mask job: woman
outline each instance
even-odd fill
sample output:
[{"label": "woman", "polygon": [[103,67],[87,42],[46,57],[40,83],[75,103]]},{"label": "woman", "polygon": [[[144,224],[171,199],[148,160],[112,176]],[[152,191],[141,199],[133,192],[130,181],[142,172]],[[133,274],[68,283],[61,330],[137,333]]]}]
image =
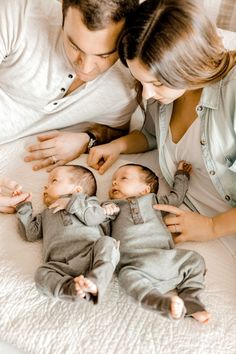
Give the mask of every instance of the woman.
[{"label": "woman", "polygon": [[[1,179],[0,177],[0,212],[9,213],[14,213],[15,211],[15,207],[18,203],[22,202],[29,197],[29,193],[23,193],[22,191],[22,187],[16,182],[6,177],[2,177]],[[2,189],[6,189],[9,193],[6,195]]]},{"label": "woman", "polygon": [[[169,185],[172,184],[177,161],[186,160],[193,165],[189,189],[185,203],[190,210],[182,210],[169,206],[156,206],[156,208],[170,212],[176,215],[167,218],[166,223],[171,233],[177,233],[175,242],[192,241],[203,241],[229,235],[236,235],[236,52],[229,52],[225,50],[214,26],[199,7],[192,0],[161,0],[146,0],[128,20],[119,45],[120,58],[128,67],[133,75],[143,86],[142,96],[148,100],[145,123],[141,132],[135,131],[106,145],[96,147],[91,150],[88,163],[102,173],[117,159],[120,153],[132,153],[143,152],[158,147],[160,168]],[[234,242],[236,255],[236,236],[230,240]]]}]

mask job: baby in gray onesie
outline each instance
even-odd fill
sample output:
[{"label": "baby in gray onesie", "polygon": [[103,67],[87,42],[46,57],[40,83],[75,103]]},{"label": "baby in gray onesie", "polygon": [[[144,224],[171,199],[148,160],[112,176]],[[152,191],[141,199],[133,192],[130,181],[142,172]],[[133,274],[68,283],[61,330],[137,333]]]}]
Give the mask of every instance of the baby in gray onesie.
[{"label": "baby in gray onesie", "polygon": [[[104,203],[107,212],[113,220],[111,226],[113,238],[120,242],[120,261],[117,268],[120,283],[126,289],[127,293],[136,299],[143,306],[156,311],[170,318],[179,319],[185,315],[191,316],[200,322],[206,323],[210,316],[198,297],[198,293],[203,289],[203,285],[205,270],[205,264],[203,258],[197,253],[193,251],[174,248],[172,237],[162,218],[161,212],[152,208],[157,203],[179,206],[183,201],[188,187],[191,165],[181,161],[175,174],[174,183],[169,195],[158,197],[156,194],[158,190],[158,177],[149,169],[140,165],[130,164],[122,166],[115,172],[109,194],[111,200]],[[177,295],[172,296],[163,294],[173,289],[177,289]]]},{"label": "baby in gray onesie", "polygon": [[28,201],[17,205],[17,212],[21,235],[29,241],[34,241],[43,237],[43,256],[44,264],[37,269],[35,276],[36,285],[45,295],[52,295],[63,299],[74,300],[80,298],[91,300],[96,303],[101,299],[111,279],[116,266],[119,260],[119,247],[117,241],[105,235],[100,224],[106,219],[105,211],[100,205],[96,197],[96,180],[91,171],[81,166],[69,165],[55,168],[48,176],[48,182],[44,189],[44,202],[47,207],[41,214],[33,216],[32,204]]}]

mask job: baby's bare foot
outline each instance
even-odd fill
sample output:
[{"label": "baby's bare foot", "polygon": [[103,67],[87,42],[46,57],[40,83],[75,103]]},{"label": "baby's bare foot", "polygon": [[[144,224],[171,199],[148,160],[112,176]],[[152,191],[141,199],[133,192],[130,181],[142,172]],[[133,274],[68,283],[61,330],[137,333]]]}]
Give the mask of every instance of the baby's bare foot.
[{"label": "baby's bare foot", "polygon": [[178,320],[176,319],[180,319],[183,315],[185,308],[183,300],[178,296],[176,295],[171,297],[171,301],[170,310],[172,318]]},{"label": "baby's bare foot", "polygon": [[85,291],[83,290],[84,288],[84,277],[85,276],[81,275],[79,276],[75,278],[74,277],[75,286],[77,293],[77,294],[80,298],[84,298],[86,295]]},{"label": "baby's bare foot", "polygon": [[209,313],[206,311],[198,311],[200,312],[193,313],[191,316],[195,318],[198,322],[206,324],[207,323],[208,323],[211,316],[210,313]]},{"label": "baby's bare foot", "polygon": [[75,278],[74,277],[76,291],[79,297],[84,298],[86,295],[86,293],[92,294],[92,295],[96,296],[98,292],[98,290],[96,284],[89,279],[84,277],[85,276],[81,275]]}]

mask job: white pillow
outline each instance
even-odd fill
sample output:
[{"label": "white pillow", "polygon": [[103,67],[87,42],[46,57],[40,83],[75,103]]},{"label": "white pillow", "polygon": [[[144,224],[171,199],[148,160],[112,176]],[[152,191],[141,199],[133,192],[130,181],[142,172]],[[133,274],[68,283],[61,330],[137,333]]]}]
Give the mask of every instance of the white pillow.
[{"label": "white pillow", "polygon": [[227,31],[227,30],[218,29],[218,31],[223,40],[223,41],[225,48],[230,49],[235,49],[236,51],[236,32]]}]

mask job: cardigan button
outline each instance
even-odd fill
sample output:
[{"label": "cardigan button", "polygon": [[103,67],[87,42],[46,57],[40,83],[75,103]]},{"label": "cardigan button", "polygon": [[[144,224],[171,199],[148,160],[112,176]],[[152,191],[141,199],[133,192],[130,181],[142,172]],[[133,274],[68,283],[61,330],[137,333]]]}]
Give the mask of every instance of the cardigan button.
[{"label": "cardigan button", "polygon": [[197,111],[203,111],[203,107],[204,106],[201,105],[197,106]]}]

